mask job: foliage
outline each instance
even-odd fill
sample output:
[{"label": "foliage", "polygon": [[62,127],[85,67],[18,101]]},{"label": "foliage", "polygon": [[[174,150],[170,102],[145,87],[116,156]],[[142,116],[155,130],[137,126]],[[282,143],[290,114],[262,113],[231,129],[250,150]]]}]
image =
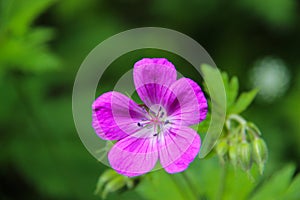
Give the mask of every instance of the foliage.
[{"label": "foliage", "polygon": [[[281,0],[253,1],[247,0],[227,2],[218,0],[185,2],[180,0],[153,1],[93,0],[66,0],[62,1],[50,0],[0,0],[0,87],[1,95],[0,118],[0,144],[1,148],[0,161],[0,199],[100,199],[92,193],[98,175],[107,169],[101,164],[96,162],[85,149],[76,133],[72,117],[71,94],[73,82],[78,68],[88,53],[100,42],[112,35],[125,30],[142,26],[160,26],[181,31],[198,41],[211,55],[216,63],[229,73],[238,75],[240,82],[237,86],[232,78],[229,91],[235,91],[235,87],[245,90],[249,88],[248,81],[249,71],[257,59],[269,56],[276,56],[284,60],[291,73],[291,86],[284,95],[271,104],[254,101],[251,107],[242,112],[245,119],[251,119],[262,131],[270,153],[264,174],[260,179],[254,174],[259,172],[255,164],[252,170],[256,182],[252,183],[241,169],[234,170],[229,164],[224,192],[224,199],[245,199],[247,195],[253,198],[262,186],[275,184],[274,180],[268,178],[289,162],[294,162],[299,170],[300,151],[299,100],[300,78],[299,42],[299,9],[298,2],[294,0]],[[186,194],[190,197],[194,196],[181,175],[175,175],[175,182],[164,171],[157,171],[135,183],[135,187],[130,190],[125,189],[108,195],[107,199],[116,199],[183,198],[176,183],[181,181]],[[198,195],[204,199],[217,199],[221,171],[217,157],[209,158],[214,152],[203,160],[196,159],[187,172],[187,178],[196,186]],[[115,78],[130,68],[132,63],[141,56],[162,56],[170,58],[185,76],[200,81],[188,63],[178,56],[160,52],[151,53],[130,52],[130,56],[112,64],[99,85],[99,94],[113,88]],[[266,193],[279,187],[282,199],[299,199],[299,176],[295,176],[291,183],[285,180],[284,186],[268,189]],[[198,128],[203,137],[208,119]],[[233,92],[227,102],[233,102],[237,95]],[[150,180],[151,176],[156,185],[154,190]],[[290,179],[281,177],[282,180]]]},{"label": "foliage", "polygon": [[2,0],[0,7],[0,17],[2,24],[0,21],[0,44],[1,48],[0,55],[0,60],[1,70],[6,68],[15,69],[19,69],[23,71],[41,71],[56,68],[59,66],[59,58],[52,52],[51,52],[47,43],[54,37],[54,30],[49,28],[39,27],[32,28],[31,25],[36,17],[54,2],[53,0],[43,0],[39,1],[33,0],[28,1],[8,0]]},{"label": "foliage", "polygon": [[[255,124],[246,121],[238,114],[246,109],[253,100],[257,90],[242,93],[238,98],[238,80],[235,76],[229,81],[228,75],[223,71],[223,79],[228,101],[227,110],[229,110],[226,122],[222,135],[215,150],[220,159],[220,164],[216,163],[216,159],[210,158],[203,160],[196,159],[190,168],[185,172],[178,174],[168,174],[163,170],[156,171],[134,179],[139,179],[139,183],[135,189],[140,195],[146,199],[210,199],[273,199],[279,197],[283,199],[287,197],[291,197],[296,198],[297,194],[294,189],[297,185],[298,180],[291,181],[292,176],[295,171],[294,165],[288,165],[268,179],[263,179],[259,181],[258,171],[262,174],[268,154],[268,150],[264,141],[261,137],[261,133]],[[129,178],[123,176],[111,170],[108,170],[100,176],[97,186],[97,194],[101,193],[103,198],[106,198],[108,192],[115,192],[120,189],[124,189],[127,184],[127,189],[132,189],[132,181],[129,188],[128,184]],[[251,138],[250,142],[244,138],[235,140],[236,135],[239,131],[236,126],[232,125],[232,119],[237,121],[243,138],[246,131],[250,133],[246,136]],[[207,129],[208,124],[200,125],[200,130]],[[251,167],[254,161],[258,166]],[[228,165],[228,160],[233,165]],[[243,190],[239,187],[243,184]],[[237,170],[238,165],[241,169]],[[99,188],[105,188],[101,191]],[[169,191],[168,193],[162,191]],[[242,171],[248,172],[247,174]],[[204,175],[209,174],[209,176]]]}]

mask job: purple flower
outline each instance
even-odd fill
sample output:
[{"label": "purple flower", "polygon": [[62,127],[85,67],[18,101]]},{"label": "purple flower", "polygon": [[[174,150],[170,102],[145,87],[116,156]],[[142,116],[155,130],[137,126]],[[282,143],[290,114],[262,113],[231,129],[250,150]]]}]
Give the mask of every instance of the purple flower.
[{"label": "purple flower", "polygon": [[175,66],[165,58],[145,58],[135,63],[133,73],[136,90],[144,105],[139,105],[124,95],[114,91],[105,93],[96,99],[92,106],[93,112],[93,128],[100,138],[107,140],[118,140],[108,153],[108,159],[111,166],[119,173],[128,176],[137,176],[151,171],[159,160],[163,168],[169,173],[177,173],[185,170],[194,159],[198,153],[200,148],[201,142],[199,135],[192,129],[188,127],[197,124],[205,119],[207,112],[207,101],[200,87],[193,81],[187,78],[183,78],[176,80],[177,76]]}]

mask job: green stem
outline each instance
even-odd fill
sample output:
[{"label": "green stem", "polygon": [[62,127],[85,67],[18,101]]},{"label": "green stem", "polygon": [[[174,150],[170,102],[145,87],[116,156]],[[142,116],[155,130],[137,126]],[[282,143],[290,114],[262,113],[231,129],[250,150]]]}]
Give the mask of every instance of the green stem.
[{"label": "green stem", "polygon": [[231,114],[228,118],[230,121],[231,119],[236,121],[240,124],[244,126],[245,126],[247,122],[244,118],[239,115],[235,114]]},{"label": "green stem", "polygon": [[171,178],[174,184],[177,188],[179,192],[182,197],[182,199],[186,199],[186,192],[182,189],[181,185],[178,184],[178,182],[172,174],[169,174],[169,175]]},{"label": "green stem", "polygon": [[218,200],[222,200],[223,198],[224,191],[226,182],[227,166],[225,163],[224,165],[222,165],[221,169],[221,173],[219,185],[217,196],[216,200],[217,199]]},{"label": "green stem", "polygon": [[[235,114],[231,114],[231,116],[230,114],[227,121],[233,120],[239,123],[238,128],[239,129],[241,129],[239,133],[239,131],[235,132],[238,134],[240,133],[242,137],[242,140],[245,141],[246,141],[246,136],[247,126],[247,122],[244,118],[239,115]],[[228,129],[228,125],[227,126],[228,130],[230,130],[230,126]],[[229,122],[225,124],[229,124],[230,124]]]},{"label": "green stem", "polygon": [[196,200],[197,200],[199,195],[198,194],[198,189],[197,189],[189,178],[187,174],[185,173],[187,172],[182,172],[181,174],[183,177],[185,181],[189,187],[191,191],[192,194]]}]

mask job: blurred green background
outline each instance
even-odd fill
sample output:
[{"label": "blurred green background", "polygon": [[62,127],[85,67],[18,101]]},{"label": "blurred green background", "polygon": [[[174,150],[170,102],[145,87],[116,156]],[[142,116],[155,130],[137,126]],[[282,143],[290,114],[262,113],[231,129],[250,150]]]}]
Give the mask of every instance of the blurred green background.
[{"label": "blurred green background", "polygon": [[[93,194],[98,177],[106,167],[90,155],[82,144],[76,132],[72,117],[71,96],[74,79],[82,61],[96,45],[110,36],[128,29],[144,26],[156,26],[170,28],[188,35],[196,40],[206,49],[220,69],[226,71],[231,75],[238,75],[243,90],[257,87],[261,88],[259,96],[244,116],[257,124],[261,129],[270,151],[267,173],[279,169],[288,162],[296,163],[298,172],[300,168],[300,113],[300,58],[299,54],[300,40],[300,2],[295,0],[235,0],[229,1],[213,0],[209,1],[199,0],[184,1],[180,0],[53,0],[0,0],[0,94],[1,98],[0,115],[0,199],[100,199]],[[114,79],[132,66],[134,61],[147,53],[141,54],[135,53],[133,57],[127,56],[108,70],[103,78],[99,93],[112,89]],[[112,199],[120,198],[143,199],[138,190],[108,196]],[[179,59],[168,55],[175,65],[182,65]],[[182,69],[183,74],[193,75],[191,68]],[[151,56],[162,57],[162,54],[150,52]],[[193,167],[200,166],[207,161],[203,160]],[[168,186],[159,188],[163,191],[168,191]],[[214,169],[206,166],[208,174]]]}]

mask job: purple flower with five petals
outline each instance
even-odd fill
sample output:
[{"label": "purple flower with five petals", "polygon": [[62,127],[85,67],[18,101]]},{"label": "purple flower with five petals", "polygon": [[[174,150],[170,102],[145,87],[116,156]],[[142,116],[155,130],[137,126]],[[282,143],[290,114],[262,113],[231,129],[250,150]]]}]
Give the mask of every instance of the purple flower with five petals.
[{"label": "purple flower with five petals", "polygon": [[139,105],[125,95],[115,91],[109,92],[103,94],[95,100],[92,106],[93,112],[93,120],[92,124],[95,131],[99,137],[105,140],[118,140],[108,153],[108,159],[111,167],[119,173],[130,177],[140,175],[151,171],[159,160],[162,167],[169,173],[177,173],[185,170],[194,159],[200,150],[201,140],[198,133],[188,126],[197,124],[206,118],[207,110],[207,101],[200,87],[195,82],[190,79],[186,78],[177,79],[177,73],[173,64],[166,59],[162,58],[145,58],[135,63],[133,73],[136,90],[140,98],[145,104]]}]

